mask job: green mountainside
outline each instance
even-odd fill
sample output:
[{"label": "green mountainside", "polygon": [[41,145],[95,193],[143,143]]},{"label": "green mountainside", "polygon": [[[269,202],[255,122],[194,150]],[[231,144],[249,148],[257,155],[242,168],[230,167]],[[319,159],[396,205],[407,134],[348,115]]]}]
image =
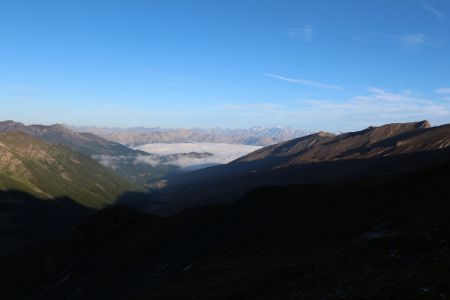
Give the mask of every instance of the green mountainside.
[{"label": "green mountainside", "polygon": [[116,175],[111,171],[83,154],[74,151],[68,147],[50,144],[22,132],[6,132],[0,134],[0,190],[16,190],[23,191],[42,198],[67,197],[84,206],[97,209],[113,203],[122,193],[138,189],[137,187]]},{"label": "green mountainside", "polygon": [[152,155],[143,151],[135,150],[116,142],[110,141],[91,133],[76,132],[67,128],[60,124],[56,124],[48,126],[42,125],[32,125],[26,126],[19,122],[9,120],[0,122],[0,133],[5,132],[22,132],[49,143],[53,145],[63,145],[86,155],[112,170],[118,175],[142,185],[154,180],[176,173],[179,167],[175,166],[162,164],[153,166],[139,160],[140,157],[146,157]]}]

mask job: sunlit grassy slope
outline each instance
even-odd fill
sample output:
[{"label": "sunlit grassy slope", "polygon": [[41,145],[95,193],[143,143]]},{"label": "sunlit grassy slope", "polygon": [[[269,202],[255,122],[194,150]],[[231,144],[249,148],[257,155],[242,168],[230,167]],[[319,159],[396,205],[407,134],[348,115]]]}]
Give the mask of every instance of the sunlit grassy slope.
[{"label": "sunlit grassy slope", "polygon": [[9,132],[0,134],[0,190],[15,190],[24,191],[39,197],[50,198],[66,196],[72,198],[75,202],[91,208],[100,208],[113,203],[118,196],[125,192],[138,189],[136,186],[117,176],[113,172],[86,156],[72,150],[66,146],[53,145],[21,132]]}]

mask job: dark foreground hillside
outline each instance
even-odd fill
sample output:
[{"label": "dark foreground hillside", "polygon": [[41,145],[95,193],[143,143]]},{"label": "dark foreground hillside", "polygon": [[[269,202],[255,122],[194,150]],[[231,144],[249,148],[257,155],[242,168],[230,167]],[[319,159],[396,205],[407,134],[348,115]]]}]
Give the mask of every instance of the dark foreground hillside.
[{"label": "dark foreground hillside", "polygon": [[89,216],[94,215],[97,210],[84,206],[67,197],[62,197],[51,199],[38,198],[30,194],[19,191],[13,191],[0,191],[0,256],[5,255],[19,248],[25,244],[54,234],[67,229],[83,221]]},{"label": "dark foreground hillside", "polygon": [[368,179],[362,182],[330,185],[297,185],[260,188],[248,193],[240,200],[234,203],[191,209],[167,219],[145,214],[120,206],[102,211],[89,221],[66,234],[30,246],[2,261],[0,265],[0,276],[2,299],[345,299],[448,299],[450,295],[450,163],[446,162],[407,175]]}]

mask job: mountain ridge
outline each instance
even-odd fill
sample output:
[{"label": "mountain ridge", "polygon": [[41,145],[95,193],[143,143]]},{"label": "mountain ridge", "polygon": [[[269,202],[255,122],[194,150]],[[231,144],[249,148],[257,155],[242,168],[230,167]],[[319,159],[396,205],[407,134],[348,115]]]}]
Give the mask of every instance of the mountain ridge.
[{"label": "mountain ridge", "polygon": [[[193,172],[188,176],[170,178],[156,195],[160,202],[149,201],[148,209],[160,213],[172,213],[188,207],[236,199],[247,190],[265,185],[288,183],[294,184],[322,183],[352,180],[358,176],[362,178],[371,174],[381,175],[407,171],[421,167],[434,161],[441,161],[446,158],[450,141],[450,125],[431,127],[427,121],[406,123],[397,123],[376,127],[370,127],[360,131],[338,135],[318,133],[263,148],[225,165],[217,166]],[[417,159],[414,165],[404,163],[413,157]]]},{"label": "mountain ridge", "polygon": [[150,143],[168,143],[201,142],[224,143],[252,145],[264,146],[306,135],[312,132],[288,127],[277,126],[273,127],[266,127],[256,126],[249,129],[235,129],[213,128],[208,129],[196,128],[191,129],[181,128],[147,128],[143,127],[127,128],[108,128],[86,127],[67,126],[77,131],[85,131],[92,132],[106,139],[134,147]]},{"label": "mountain ridge", "polygon": [[139,153],[138,151],[131,149],[120,144],[109,141],[95,135],[88,133],[79,133],[66,128],[63,124],[43,125],[30,125],[26,126],[19,122],[9,120],[7,121],[0,122],[0,132],[15,131],[21,131],[53,144],[60,144],[68,146],[87,155],[97,154],[124,155]]}]

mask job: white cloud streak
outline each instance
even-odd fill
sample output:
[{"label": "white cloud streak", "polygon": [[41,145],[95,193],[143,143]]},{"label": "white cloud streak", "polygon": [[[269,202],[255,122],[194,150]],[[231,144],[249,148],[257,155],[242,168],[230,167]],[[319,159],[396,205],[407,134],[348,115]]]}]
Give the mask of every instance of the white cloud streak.
[{"label": "white cloud streak", "polygon": [[429,5],[424,4],[420,4],[421,7],[425,10],[429,12],[434,15],[438,20],[442,19],[443,15],[440,11],[433,7]]},{"label": "white cloud streak", "polygon": [[[447,123],[450,117],[450,104],[436,101],[414,95],[408,90],[397,93],[390,92],[379,88],[369,88],[367,94],[352,97],[345,101],[339,101],[319,99],[299,99],[295,105],[285,106],[274,108],[270,111],[260,111],[262,119],[270,117],[274,120],[281,120],[294,126],[306,129],[345,130],[352,130],[358,128],[395,122],[406,122],[427,119],[434,123]],[[257,112],[254,108],[250,109],[243,107],[241,111],[254,116]],[[323,128],[316,128],[319,123]]]},{"label": "white cloud streak", "polygon": [[444,94],[449,94],[450,96],[450,87],[442,87],[444,88],[439,88],[435,90],[435,93],[442,95],[442,94],[446,95]]},{"label": "white cloud streak", "polygon": [[450,102],[450,87],[442,87],[444,88],[439,88],[435,90],[435,93],[441,97],[441,98],[445,100],[449,100]]},{"label": "white cloud streak", "polygon": [[306,25],[300,28],[291,28],[288,33],[288,36],[293,39],[300,39],[308,43],[311,43],[313,38],[314,32],[315,32],[311,24],[306,24]]},{"label": "white cloud streak", "polygon": [[269,73],[265,73],[266,76],[277,79],[297,84],[314,87],[328,89],[340,90],[344,90],[344,88],[336,85],[328,84],[320,82],[304,79],[290,78],[279,75]]},{"label": "white cloud streak", "polygon": [[275,110],[281,109],[284,107],[282,106],[277,104],[269,103],[264,103],[246,104],[226,103],[222,104],[221,104],[216,107],[217,109],[232,110],[238,111],[239,110],[251,109],[268,112],[271,112]]},{"label": "white cloud streak", "polygon": [[29,93],[38,91],[38,89],[33,87],[19,84],[11,83],[0,83],[0,90],[15,92],[25,93]]},{"label": "white cloud streak", "polygon": [[351,34],[346,34],[347,37],[355,41],[365,43],[372,44],[375,42],[367,38],[365,38]]},{"label": "white cloud streak", "polygon": [[412,34],[407,34],[399,36],[398,40],[401,46],[406,49],[417,48],[424,46],[434,46],[435,44],[431,42],[429,38],[426,34],[420,33],[410,33]]}]

